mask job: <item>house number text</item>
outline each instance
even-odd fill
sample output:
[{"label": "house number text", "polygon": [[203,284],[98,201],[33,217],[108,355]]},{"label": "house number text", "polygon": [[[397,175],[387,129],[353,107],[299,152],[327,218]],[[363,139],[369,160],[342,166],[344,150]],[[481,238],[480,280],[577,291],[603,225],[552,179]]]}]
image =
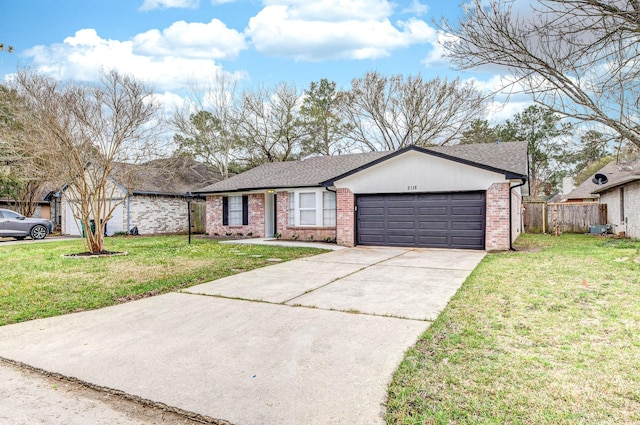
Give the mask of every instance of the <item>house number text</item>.
[{"label": "house number text", "polygon": [[417,185],[409,185],[407,190],[411,191],[413,190],[417,190]]}]

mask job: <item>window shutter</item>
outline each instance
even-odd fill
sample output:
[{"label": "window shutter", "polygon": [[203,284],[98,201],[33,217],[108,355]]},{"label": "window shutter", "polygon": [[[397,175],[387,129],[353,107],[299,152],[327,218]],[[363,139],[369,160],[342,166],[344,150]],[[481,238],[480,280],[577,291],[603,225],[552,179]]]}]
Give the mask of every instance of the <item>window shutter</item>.
[{"label": "window shutter", "polygon": [[229,216],[229,208],[228,197],[224,196],[222,199],[223,210],[222,215],[222,224],[226,226],[227,224],[228,226]]},{"label": "window shutter", "polygon": [[243,194],[242,199],[242,224],[244,225],[248,225],[248,219],[249,215],[248,206],[248,196]]}]

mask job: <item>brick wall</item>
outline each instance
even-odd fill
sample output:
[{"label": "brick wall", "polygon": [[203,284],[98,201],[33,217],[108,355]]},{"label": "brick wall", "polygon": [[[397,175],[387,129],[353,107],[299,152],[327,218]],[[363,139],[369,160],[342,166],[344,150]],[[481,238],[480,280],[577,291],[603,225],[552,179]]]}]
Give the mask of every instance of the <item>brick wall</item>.
[{"label": "brick wall", "polygon": [[336,240],[336,227],[301,227],[289,226],[289,203],[288,192],[284,191],[277,193],[277,232],[281,234],[281,239],[288,240],[313,241]]},{"label": "brick wall", "polygon": [[224,226],[222,223],[223,212],[222,201],[223,196],[219,195],[207,196],[206,221],[206,230],[209,235],[214,236],[225,236],[229,235],[238,236],[257,237],[261,238],[265,237],[265,195],[260,193],[258,194],[248,194],[248,206],[249,210],[248,225],[232,226]]},{"label": "brick wall", "polygon": [[336,213],[337,233],[336,237],[338,246],[339,245],[351,247],[355,246],[355,195],[347,188],[337,189],[336,203],[337,209]]},{"label": "brick wall", "polygon": [[129,217],[126,216],[126,202],[125,204],[123,222],[126,231],[127,218],[131,228],[137,227],[140,234],[163,234],[188,233],[188,226],[187,203],[185,199],[181,197],[175,197],[147,195],[143,196],[138,195],[130,197],[129,204]]},{"label": "brick wall", "polygon": [[486,191],[486,226],[485,249],[490,251],[495,250],[507,250],[510,248],[509,227],[510,214],[509,213],[509,196],[510,182],[503,183],[495,183]]}]

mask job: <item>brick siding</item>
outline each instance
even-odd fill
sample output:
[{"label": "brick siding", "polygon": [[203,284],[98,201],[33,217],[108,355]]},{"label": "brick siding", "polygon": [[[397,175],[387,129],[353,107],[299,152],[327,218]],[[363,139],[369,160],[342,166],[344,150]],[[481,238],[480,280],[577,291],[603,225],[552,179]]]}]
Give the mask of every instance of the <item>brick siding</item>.
[{"label": "brick siding", "polygon": [[297,227],[289,225],[289,204],[288,191],[277,192],[277,232],[283,240],[318,241],[336,240],[336,227]]},{"label": "brick siding", "polygon": [[248,221],[248,225],[222,225],[223,210],[222,201],[223,196],[219,195],[207,196],[206,221],[206,227],[207,233],[211,236],[241,236],[265,238],[265,195],[261,193],[257,194],[248,194],[248,206],[249,212]]},{"label": "brick siding", "polygon": [[133,195],[129,201],[129,217],[127,217],[126,204],[124,204],[123,215],[123,224],[126,231],[127,221],[130,225],[130,228],[137,227],[140,234],[175,234],[188,233],[188,226],[187,203],[185,199],[181,197],[157,196],[153,195],[137,196]]},{"label": "brick siding", "polygon": [[337,209],[336,213],[337,233],[336,239],[338,245],[351,247],[355,246],[355,195],[347,188],[337,189],[336,203]]},{"label": "brick siding", "polygon": [[486,192],[486,226],[485,249],[489,251],[498,250],[506,250],[510,249],[509,221],[510,220],[509,207],[509,200],[510,182],[503,183],[494,183]]}]

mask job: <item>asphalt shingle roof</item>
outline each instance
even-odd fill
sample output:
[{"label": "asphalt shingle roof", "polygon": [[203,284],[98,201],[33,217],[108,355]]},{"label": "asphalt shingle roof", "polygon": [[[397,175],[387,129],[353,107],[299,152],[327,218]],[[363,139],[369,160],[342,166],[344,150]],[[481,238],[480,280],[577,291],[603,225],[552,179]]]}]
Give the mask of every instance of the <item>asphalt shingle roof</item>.
[{"label": "asphalt shingle roof", "polygon": [[140,165],[120,164],[116,168],[113,173],[114,178],[120,183],[126,182],[132,193],[143,194],[183,195],[205,185],[210,185],[221,180],[221,175],[211,167],[187,157],[174,157],[155,160]]},{"label": "asphalt shingle roof", "polygon": [[[198,193],[214,193],[275,188],[320,186],[322,182],[326,182],[338,177],[402,153],[410,148],[396,152],[381,152],[315,157],[310,158],[300,161],[266,163],[240,174],[197,190]],[[428,153],[430,151],[439,156],[445,155],[456,161],[467,162],[517,175],[528,176],[527,142],[511,142],[509,143],[444,146],[424,148],[412,148]]]},{"label": "asphalt shingle roof", "polygon": [[[584,183],[591,182],[591,184],[584,189],[591,191],[588,193],[600,193],[619,186],[629,182],[640,180],[640,159],[629,161],[612,161],[595,174],[603,174],[607,176],[608,182],[602,185],[597,185],[592,182],[592,176]],[[576,190],[582,186],[581,184]]]}]

